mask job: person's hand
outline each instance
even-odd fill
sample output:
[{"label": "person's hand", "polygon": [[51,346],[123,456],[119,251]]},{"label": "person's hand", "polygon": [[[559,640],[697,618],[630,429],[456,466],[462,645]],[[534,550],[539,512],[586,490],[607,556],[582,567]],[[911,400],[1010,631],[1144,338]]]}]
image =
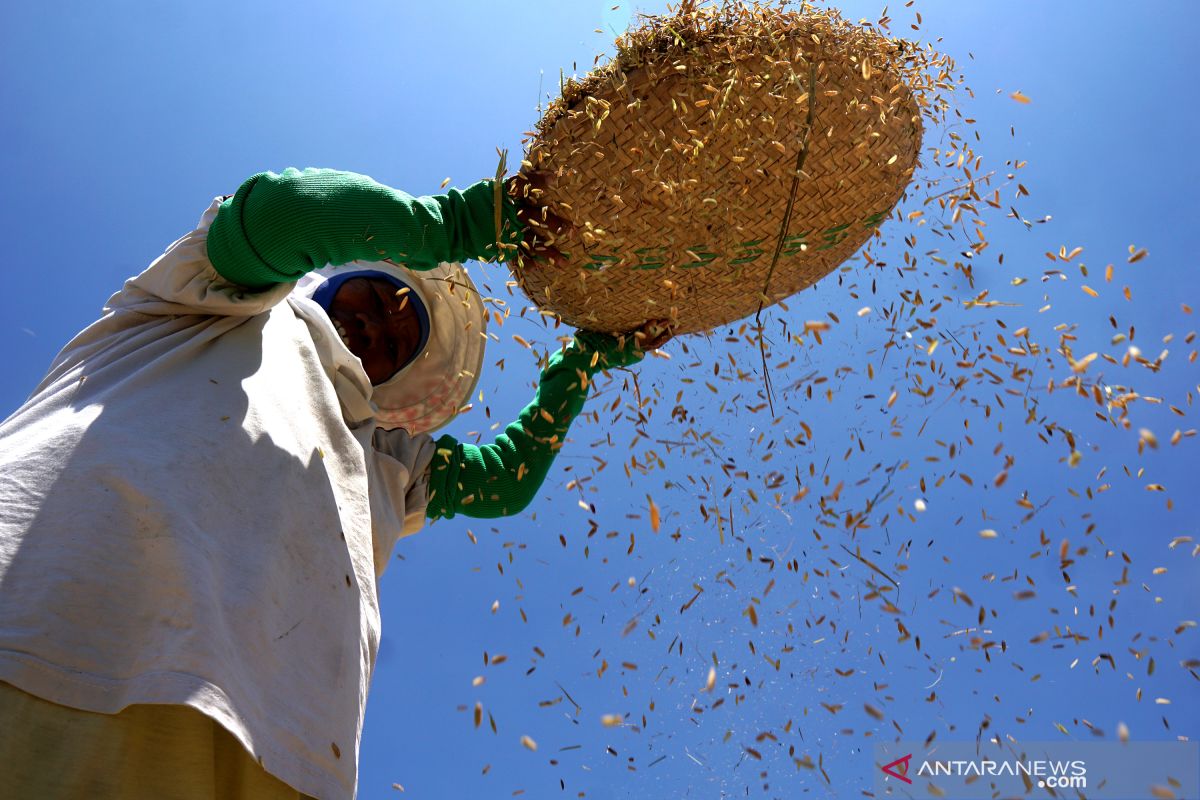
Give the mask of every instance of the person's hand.
[{"label": "person's hand", "polygon": [[570,222],[549,209],[545,202],[546,190],[554,183],[554,177],[551,173],[536,171],[527,172],[521,171],[507,180],[504,187],[507,195],[514,199],[517,209],[517,217],[527,228],[520,247],[521,256],[538,260],[544,260],[556,265],[566,265],[566,259],[558,247],[559,242],[573,231],[574,227]]},{"label": "person's hand", "polygon": [[[661,347],[674,336],[669,321],[660,319],[647,322],[633,330],[622,334],[613,334],[581,329],[577,330],[575,336],[575,348],[592,357],[591,368],[596,369],[606,369],[631,366],[641,361],[647,352]],[[600,353],[598,357],[591,354]]]},{"label": "person's hand", "polygon": [[658,319],[647,322],[628,335],[632,336],[638,348],[645,352],[659,349],[672,339],[674,334],[670,324],[670,320]]}]

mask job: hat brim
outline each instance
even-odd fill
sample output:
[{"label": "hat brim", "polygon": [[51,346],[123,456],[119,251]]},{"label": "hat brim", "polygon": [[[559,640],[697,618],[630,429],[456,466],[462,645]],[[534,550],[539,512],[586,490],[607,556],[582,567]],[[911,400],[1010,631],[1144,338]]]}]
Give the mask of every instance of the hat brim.
[{"label": "hat brim", "polygon": [[429,335],[425,347],[413,360],[384,383],[374,387],[372,401],[377,407],[376,424],[384,428],[403,428],[412,433],[430,433],[448,424],[468,401],[478,382],[486,344],[486,315],[482,299],[462,264],[444,262],[431,270],[416,271],[388,262],[352,262],[338,267],[325,267],[308,274],[297,283],[297,290],[309,296],[331,277],[357,271],[385,272],[408,285],[423,303],[429,315]]}]

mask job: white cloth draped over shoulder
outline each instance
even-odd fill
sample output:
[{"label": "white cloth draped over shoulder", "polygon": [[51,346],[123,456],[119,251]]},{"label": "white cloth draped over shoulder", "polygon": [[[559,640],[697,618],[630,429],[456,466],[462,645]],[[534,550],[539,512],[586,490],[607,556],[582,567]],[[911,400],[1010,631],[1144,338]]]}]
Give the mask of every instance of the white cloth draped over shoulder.
[{"label": "white cloth draped over shoulder", "polygon": [[398,538],[416,531],[424,521],[427,469],[435,448],[431,436],[376,428],[370,381],[318,305],[287,284],[253,293],[222,280],[207,259],[204,238],[220,202],[215,200],[198,226],[110,299],[102,317],[67,344],[29,400],[0,426],[0,679],[55,703],[106,714],[136,703],[188,704],[219,721],[273,774],[302,792],[322,798],[352,798],[365,699],[381,633],[376,583]]}]

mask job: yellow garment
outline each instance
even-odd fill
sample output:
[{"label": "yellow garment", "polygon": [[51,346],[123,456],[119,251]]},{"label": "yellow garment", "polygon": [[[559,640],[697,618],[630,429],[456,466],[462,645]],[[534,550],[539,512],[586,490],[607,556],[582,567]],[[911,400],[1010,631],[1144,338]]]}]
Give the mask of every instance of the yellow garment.
[{"label": "yellow garment", "polygon": [[187,706],[161,705],[133,705],[114,715],[88,712],[50,703],[0,681],[0,770],[4,797],[49,800],[296,800],[307,797],[266,772],[230,733],[207,716]]}]

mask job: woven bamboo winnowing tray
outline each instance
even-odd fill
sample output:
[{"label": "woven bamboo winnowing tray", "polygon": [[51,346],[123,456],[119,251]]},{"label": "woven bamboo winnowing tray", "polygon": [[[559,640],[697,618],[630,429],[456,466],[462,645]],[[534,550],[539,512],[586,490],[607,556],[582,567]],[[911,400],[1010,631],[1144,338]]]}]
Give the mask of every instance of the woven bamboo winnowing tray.
[{"label": "woven bamboo winnowing tray", "polygon": [[555,177],[542,202],[574,228],[554,245],[567,256],[567,266],[518,258],[516,277],[533,302],[580,328],[624,333],[652,319],[669,319],[676,333],[706,331],[746,316],[802,290],[836,268],[862,246],[898,202],[916,167],[922,129],[918,102],[904,81],[905,45],[823,13],[738,4],[704,12],[686,9],[675,17],[648,18],[642,29],[628,33],[615,61],[566,86],[539,123],[522,170],[552,173]]}]

